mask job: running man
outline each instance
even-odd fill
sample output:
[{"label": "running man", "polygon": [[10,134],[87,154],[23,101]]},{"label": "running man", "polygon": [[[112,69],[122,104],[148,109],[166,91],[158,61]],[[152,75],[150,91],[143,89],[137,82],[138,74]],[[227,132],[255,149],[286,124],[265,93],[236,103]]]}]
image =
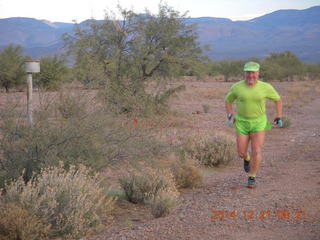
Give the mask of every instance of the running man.
[{"label": "running man", "polygon": [[[247,62],[244,66],[245,80],[233,84],[226,96],[225,101],[228,123],[235,123],[235,127],[237,135],[237,150],[239,155],[244,161],[244,169],[248,174],[248,188],[254,188],[256,185],[256,177],[262,158],[262,146],[264,142],[265,134],[265,130],[268,130],[272,128],[271,123],[267,121],[266,110],[266,99],[269,99],[275,102],[276,112],[276,117],[274,120],[274,124],[282,128],[282,102],[280,97],[276,90],[268,83],[258,80],[260,65],[255,62]],[[234,118],[233,104],[232,103],[236,100],[236,111],[237,113]],[[248,152],[248,147],[251,140],[251,156]]]}]

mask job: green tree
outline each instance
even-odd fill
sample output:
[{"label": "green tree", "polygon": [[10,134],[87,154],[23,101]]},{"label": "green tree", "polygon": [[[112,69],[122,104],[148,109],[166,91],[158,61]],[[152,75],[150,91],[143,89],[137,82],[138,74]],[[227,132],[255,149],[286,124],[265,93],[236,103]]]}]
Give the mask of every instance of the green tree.
[{"label": "green tree", "polygon": [[319,79],[320,75],[320,65],[319,63],[317,64],[305,64],[306,74],[307,79],[313,80],[318,79]]},{"label": "green tree", "polygon": [[266,80],[274,79],[283,80],[283,79],[290,80],[295,76],[297,76],[305,74],[305,69],[303,64],[295,54],[290,51],[284,51],[286,52],[275,53],[271,53],[270,56],[265,59],[263,63],[262,69],[262,73],[261,77]]},{"label": "green tree", "polygon": [[6,89],[7,93],[11,87],[16,87],[22,84],[25,74],[23,66],[24,66],[25,57],[22,56],[22,48],[21,46],[17,46],[9,45],[9,46],[5,48],[1,53],[0,51],[0,85]]},{"label": "green tree", "polygon": [[40,73],[35,74],[35,84],[39,86],[40,87],[47,89],[58,89],[65,80],[68,69],[65,64],[65,59],[56,56],[52,57],[41,57],[40,61],[41,67],[41,69]]},{"label": "green tree", "polygon": [[[69,53],[75,56],[76,66],[85,65],[84,59],[91,59],[87,63],[94,67],[99,76],[103,73],[106,89],[106,96],[107,102],[121,109],[122,112],[131,112],[134,100],[137,107],[142,109],[146,108],[145,103],[165,104],[167,100],[175,91],[167,88],[168,81],[172,80],[176,77],[184,74],[197,72],[194,68],[198,67],[199,63],[203,59],[202,54],[202,50],[199,45],[194,27],[185,23],[186,14],[181,14],[166,5],[160,4],[158,14],[153,14],[146,10],[145,14],[138,14],[118,7],[122,20],[117,22],[111,15],[106,15],[105,19],[102,24],[92,19],[86,28],[76,27],[74,36],[66,35],[65,40],[69,49]],[[155,83],[152,91],[147,92],[147,88],[151,82]]]},{"label": "green tree", "polygon": [[245,62],[246,61],[240,60],[223,60],[219,62],[220,64],[220,69],[218,70],[224,77],[226,82],[228,82],[230,78],[230,77],[234,76],[233,77],[241,76],[243,72],[243,66]]}]

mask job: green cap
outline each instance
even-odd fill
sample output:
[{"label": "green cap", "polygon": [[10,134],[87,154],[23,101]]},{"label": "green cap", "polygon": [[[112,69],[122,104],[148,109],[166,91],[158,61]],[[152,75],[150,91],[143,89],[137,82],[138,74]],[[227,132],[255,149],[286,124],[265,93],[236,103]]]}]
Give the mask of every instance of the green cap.
[{"label": "green cap", "polygon": [[260,65],[258,63],[254,62],[247,62],[244,66],[244,71],[250,71],[254,72],[259,71]]}]

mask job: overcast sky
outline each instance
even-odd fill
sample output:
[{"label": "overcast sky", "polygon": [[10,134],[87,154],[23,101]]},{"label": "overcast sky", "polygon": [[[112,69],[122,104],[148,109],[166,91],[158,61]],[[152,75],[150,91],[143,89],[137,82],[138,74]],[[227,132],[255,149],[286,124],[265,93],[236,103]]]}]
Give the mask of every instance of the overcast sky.
[{"label": "overcast sky", "polygon": [[[105,10],[110,10],[115,11],[118,2],[122,6],[128,8],[132,8],[137,12],[142,12],[146,8],[155,13],[157,10],[160,0],[0,0],[0,18],[17,17],[29,17],[39,19],[45,19],[54,22],[72,22],[73,19],[79,22],[90,18],[103,19]],[[194,17],[204,17],[204,16],[229,18],[233,20],[245,20],[250,19],[281,9],[305,9],[314,6],[320,5],[320,0],[165,0],[168,5],[181,12],[189,11],[189,16]]]}]

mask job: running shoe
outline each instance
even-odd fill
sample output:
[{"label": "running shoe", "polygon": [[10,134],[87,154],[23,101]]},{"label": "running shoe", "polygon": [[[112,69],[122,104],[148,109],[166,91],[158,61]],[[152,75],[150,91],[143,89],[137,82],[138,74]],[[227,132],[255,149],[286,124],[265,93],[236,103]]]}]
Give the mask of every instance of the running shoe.
[{"label": "running shoe", "polygon": [[248,183],[247,187],[250,188],[255,188],[256,186],[256,184],[255,177],[248,177]]}]

